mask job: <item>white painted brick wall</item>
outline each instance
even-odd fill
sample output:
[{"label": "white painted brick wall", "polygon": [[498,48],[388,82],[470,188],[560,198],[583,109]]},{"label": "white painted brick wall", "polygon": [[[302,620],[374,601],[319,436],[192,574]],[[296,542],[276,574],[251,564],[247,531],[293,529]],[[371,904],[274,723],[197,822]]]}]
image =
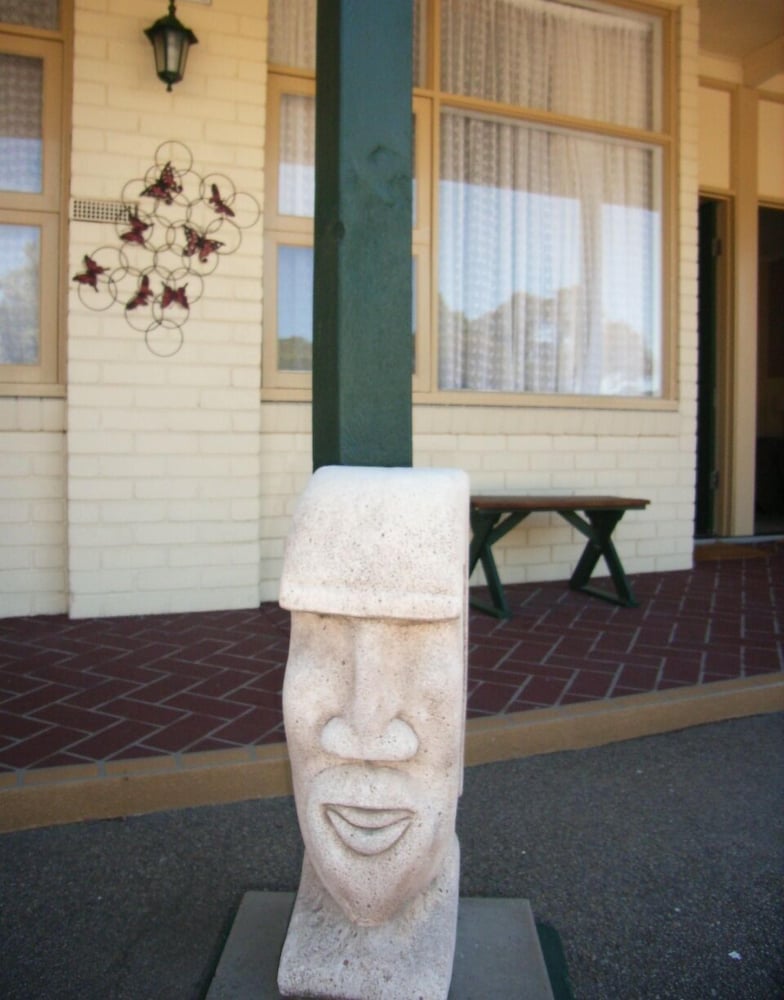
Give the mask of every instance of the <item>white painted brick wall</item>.
[{"label": "white painted brick wall", "polygon": [[[1,466],[2,568],[0,595],[4,614],[65,611],[69,586],[73,616],[244,606],[275,599],[291,510],[311,471],[310,405],[259,401],[262,258],[262,225],[245,234],[240,252],[222,259],[186,324],[183,350],[167,361],[151,355],[117,310],[92,313],[71,294],[69,318],[68,453],[68,560],[65,551],[63,402],[0,400],[0,458]],[[618,546],[629,572],[681,569],[691,565],[696,375],[697,18],[695,0],[686,0],[679,53],[681,145],[677,195],[680,264],[676,378],[681,398],[670,409],[606,410],[418,405],[413,412],[415,464],[463,467],[469,472],[474,491],[597,491],[650,497],[648,511],[627,513],[616,532]],[[142,176],[159,141],[185,139],[200,172],[221,171],[262,201],[265,96],[266,4],[261,0],[222,0],[178,12],[199,37],[184,80],[169,96],[153,74],[151,50],[141,30],[162,13],[156,0],[76,0],[74,106],[72,141],[72,196],[117,199],[127,178]],[[499,547],[499,562],[508,581],[568,578],[584,541],[560,519],[542,515],[521,526]],[[71,223],[70,258],[74,268],[86,252],[117,239],[113,227]],[[6,541],[16,531],[30,542],[16,546]]]},{"label": "white painted brick wall", "polygon": [[[254,606],[259,601],[261,568],[260,360],[261,336],[262,221],[245,232],[238,252],[220,257],[215,272],[205,276],[203,296],[192,304],[180,351],[167,359],[151,354],[118,307],[91,313],[72,289],[69,312],[68,483],[71,613],[74,617]],[[160,143],[173,138],[189,146],[197,174],[222,173],[263,204],[263,142],[265,113],[266,5],[252,0],[224,0],[211,6],[190,5],[181,15],[200,40],[190,57],[185,80],[169,94],[154,74],[151,48],[142,32],[161,12],[151,0],[131,6],[123,0],[76,0],[72,177],[73,197],[118,199],[127,181],[144,175]],[[113,226],[71,223],[71,260],[74,267],[89,250],[119,242]]]},{"label": "white painted brick wall", "polygon": [[261,515],[259,527],[262,544],[261,563],[262,569],[261,600],[276,600],[283,556],[284,544],[294,506],[312,471],[311,418],[311,404],[270,402],[263,405],[261,422],[262,460],[263,475],[262,480]]},{"label": "white painted brick wall", "polygon": [[65,500],[65,408],[62,399],[0,398],[0,617],[62,613],[67,609]]}]

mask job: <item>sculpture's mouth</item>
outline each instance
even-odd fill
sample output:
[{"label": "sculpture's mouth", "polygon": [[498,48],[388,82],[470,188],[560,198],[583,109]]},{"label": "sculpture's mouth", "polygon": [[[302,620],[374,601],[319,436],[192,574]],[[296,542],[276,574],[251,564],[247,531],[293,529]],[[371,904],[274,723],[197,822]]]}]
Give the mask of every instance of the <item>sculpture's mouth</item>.
[{"label": "sculpture's mouth", "polygon": [[414,813],[408,809],[377,809],[329,803],[324,806],[325,814],[340,840],[351,850],[362,855],[375,855],[383,853],[396,844],[405,833],[414,818]]}]

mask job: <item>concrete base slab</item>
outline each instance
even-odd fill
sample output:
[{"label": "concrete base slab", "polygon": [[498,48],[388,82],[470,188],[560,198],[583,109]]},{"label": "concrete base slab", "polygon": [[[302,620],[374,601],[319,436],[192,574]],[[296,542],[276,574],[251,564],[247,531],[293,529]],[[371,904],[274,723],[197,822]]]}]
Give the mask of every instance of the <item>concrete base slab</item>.
[{"label": "concrete base slab", "polygon": [[[459,906],[456,950],[449,1000],[554,1000],[538,938],[530,903],[524,899],[461,898]],[[214,1000],[282,1000],[277,985],[277,970],[295,894],[252,891],[244,895],[206,998]]]}]

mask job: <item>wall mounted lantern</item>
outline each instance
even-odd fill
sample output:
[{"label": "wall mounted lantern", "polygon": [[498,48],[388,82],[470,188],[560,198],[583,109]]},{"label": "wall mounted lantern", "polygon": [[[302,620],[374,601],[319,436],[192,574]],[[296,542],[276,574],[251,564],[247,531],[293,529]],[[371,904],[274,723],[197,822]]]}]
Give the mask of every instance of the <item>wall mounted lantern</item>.
[{"label": "wall mounted lantern", "polygon": [[172,91],[172,84],[183,79],[190,45],[197,44],[198,40],[191,30],[183,25],[177,18],[174,0],[170,0],[168,14],[160,18],[144,31],[153,46],[157,75],[167,86],[167,91]]}]

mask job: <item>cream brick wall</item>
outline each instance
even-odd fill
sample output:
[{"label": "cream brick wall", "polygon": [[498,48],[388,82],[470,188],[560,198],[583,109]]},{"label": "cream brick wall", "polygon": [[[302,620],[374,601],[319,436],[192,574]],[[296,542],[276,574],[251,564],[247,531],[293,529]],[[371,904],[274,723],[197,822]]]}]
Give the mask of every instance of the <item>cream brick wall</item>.
[{"label": "cream brick wall", "polygon": [[[691,418],[675,410],[663,412],[492,409],[421,407],[415,408],[415,465],[455,465],[469,472],[473,492],[595,493],[645,497],[652,502],[645,512],[627,512],[614,536],[626,568],[633,573],[687,568],[691,565],[693,538],[693,439],[681,432]],[[569,578],[583,548],[585,539],[556,515],[533,514],[496,547],[497,560],[505,581],[522,582]],[[481,570],[476,572],[473,582],[482,582]]]},{"label": "cream brick wall", "polygon": [[62,399],[0,398],[0,617],[62,613],[67,609],[65,501],[65,408]]},{"label": "cream brick wall", "polygon": [[[639,573],[691,567],[693,543],[694,448],[691,407],[684,416],[678,409],[661,412],[415,406],[414,411],[414,464],[421,467],[443,466],[463,468],[469,475],[474,492],[604,493],[646,497],[652,502],[644,512],[627,512],[614,535],[627,571]],[[270,403],[263,406],[263,466],[265,470],[262,525],[266,556],[262,600],[276,599],[285,535],[293,505],[311,470],[310,405]],[[569,578],[585,543],[583,537],[556,515],[534,514],[496,547],[504,581],[519,582]],[[482,582],[480,570],[471,582]]]},{"label": "cream brick wall", "polygon": [[[66,407],[62,401],[0,401],[0,560],[0,614],[23,614],[69,610],[73,617],[245,606],[276,598],[284,544],[292,509],[311,471],[310,405],[259,401],[262,271],[261,222],[205,281],[204,297],[192,307],[181,351],[168,360],[151,355],[117,309],[91,313],[71,290],[68,327],[67,454],[65,444]],[[692,565],[696,370],[697,8],[691,0],[681,7],[682,39],[679,51],[681,150],[677,186],[680,267],[675,358],[678,401],[666,410],[415,406],[414,463],[465,468],[475,491],[583,491],[648,496],[649,510],[626,514],[615,537],[630,572],[679,569]],[[262,202],[265,93],[266,2],[257,0],[214,0],[208,5],[181,3],[178,15],[198,36],[185,79],[170,95],[154,77],[151,49],[140,32],[163,12],[159,0],[76,0],[72,174],[72,197],[117,199],[127,179],[143,175],[160,141],[177,138],[191,147],[196,171],[221,171]],[[583,545],[582,537],[553,515],[535,515],[506,539],[499,556],[505,580],[517,581],[567,578]],[[70,236],[71,275],[87,251],[116,242],[114,227],[72,222]]]},{"label": "cream brick wall", "polygon": [[[239,251],[220,257],[216,270],[204,278],[204,296],[192,304],[180,351],[167,359],[152,354],[117,306],[100,313],[86,309],[73,289],[70,297],[68,355],[68,521],[70,560],[70,613],[74,617],[253,606],[258,602],[262,559],[261,525],[260,388],[262,220],[244,233]],[[184,80],[169,94],[153,73],[152,50],[141,31],[161,14],[161,3],[146,0],[130,6],[125,0],[76,0],[72,174],[73,197],[118,199],[127,180],[144,176],[160,143],[172,139],[188,145],[197,174],[222,173],[263,204],[263,152],[266,58],[266,4],[251,0],[215,0],[211,6],[181,5],[179,16],[198,36]],[[78,268],[83,255],[102,245],[118,244],[113,226],[71,222],[71,268]]]},{"label": "cream brick wall", "polygon": [[276,600],[282,563],[284,544],[294,506],[312,471],[311,416],[311,404],[293,403],[265,403],[262,408],[262,466],[263,470],[260,530],[262,541],[262,567],[261,600]]}]

